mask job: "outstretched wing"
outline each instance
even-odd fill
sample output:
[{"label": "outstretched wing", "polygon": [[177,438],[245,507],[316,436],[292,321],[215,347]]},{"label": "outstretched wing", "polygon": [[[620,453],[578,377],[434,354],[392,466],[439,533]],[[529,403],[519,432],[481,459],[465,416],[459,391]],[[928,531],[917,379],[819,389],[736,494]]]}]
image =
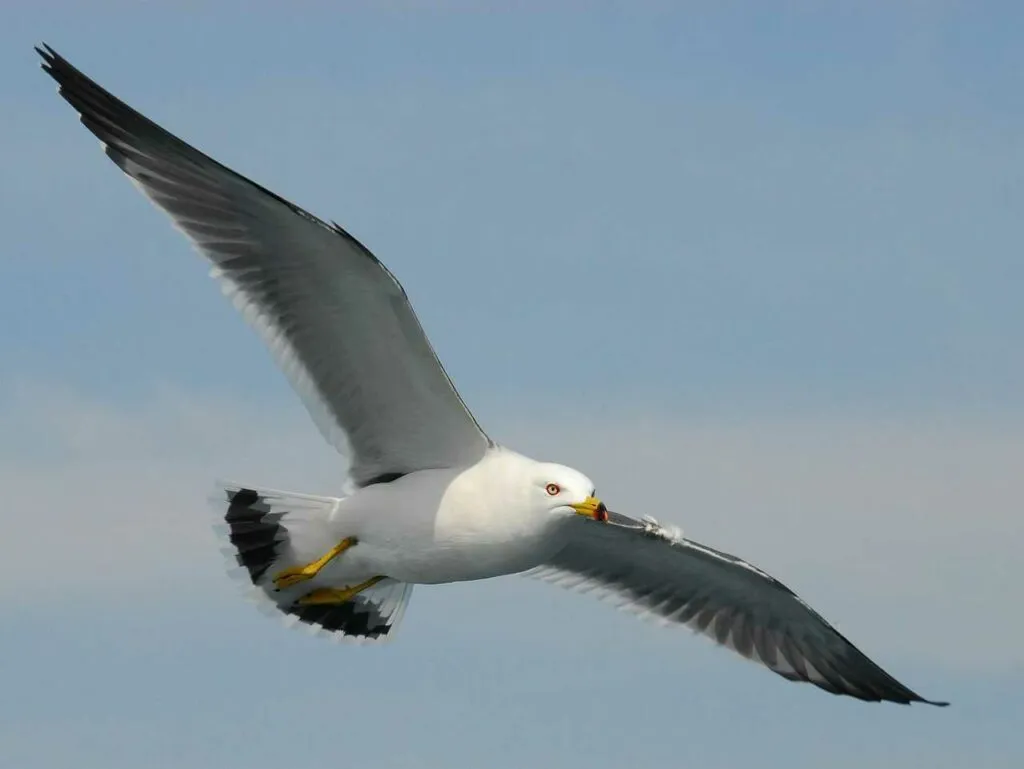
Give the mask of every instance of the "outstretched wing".
[{"label": "outstretched wing", "polygon": [[612,512],[606,525],[586,520],[574,521],[573,539],[550,563],[529,573],[557,584],[617,598],[622,605],[645,615],[652,615],[670,623],[683,624],[788,679],[809,682],[831,693],[847,695],[868,701],[921,702],[938,705],[948,704],[923,699],[881,669],[782,583],[743,560],[686,539],[650,520],[640,521]]},{"label": "outstretched wing", "polygon": [[337,225],[330,225],[211,159],[123,103],[47,47],[40,51],[45,71],[59,83],[59,92],[79,113],[83,124],[104,144],[106,153],[158,207],[164,210],[210,262],[225,291],[263,337],[326,438],[350,458],[352,479],[358,486],[420,469],[473,464],[490,444],[447,377],[397,280],[361,243]]}]

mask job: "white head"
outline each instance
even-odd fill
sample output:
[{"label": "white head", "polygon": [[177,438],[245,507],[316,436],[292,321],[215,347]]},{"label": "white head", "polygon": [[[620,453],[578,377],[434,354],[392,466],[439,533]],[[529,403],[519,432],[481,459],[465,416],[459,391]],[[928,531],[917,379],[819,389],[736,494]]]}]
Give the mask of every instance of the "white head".
[{"label": "white head", "polygon": [[459,475],[446,492],[466,514],[459,516],[458,525],[464,530],[472,521],[485,522],[490,535],[520,537],[529,534],[550,535],[553,529],[561,529],[563,524],[583,517],[602,522],[608,521],[608,510],[596,496],[593,482],[580,472],[564,465],[536,461],[502,446],[490,451],[481,462]]},{"label": "white head", "polygon": [[535,463],[533,470],[529,476],[529,490],[532,506],[549,511],[552,516],[570,518],[577,516],[584,516],[604,523],[608,519],[607,508],[596,496],[594,484],[587,476],[572,468],[563,465],[551,463]]}]

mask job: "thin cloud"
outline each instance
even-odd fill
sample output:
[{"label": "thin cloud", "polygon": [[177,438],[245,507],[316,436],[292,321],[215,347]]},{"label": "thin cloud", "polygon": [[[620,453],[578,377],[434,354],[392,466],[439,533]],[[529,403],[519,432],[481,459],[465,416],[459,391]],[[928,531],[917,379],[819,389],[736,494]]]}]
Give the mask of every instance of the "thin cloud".
[{"label": "thin cloud", "polygon": [[[943,425],[804,421],[697,426],[667,415],[611,414],[587,425],[573,420],[532,422],[528,415],[504,415],[492,432],[520,450],[577,465],[595,479],[608,504],[634,515],[649,514],[682,526],[687,535],[750,559],[782,579],[865,646],[924,656],[965,667],[1021,664],[1024,654],[1013,640],[1024,628],[1017,613],[1002,611],[1014,602],[1015,543],[1024,542],[1024,524],[1013,504],[1024,496],[1018,472],[1024,437],[1019,425]],[[6,456],[0,479],[5,490],[5,557],[0,562],[0,589],[13,604],[27,600],[23,586],[31,575],[32,599],[127,602],[142,594],[183,592],[208,601],[222,601],[229,589],[207,499],[215,479],[226,477],[266,485],[329,493],[341,487],[342,462],[321,440],[300,409],[166,391],[132,406],[113,406],[63,391],[35,388],[8,400]],[[485,586],[523,602],[534,586],[499,581]],[[562,615],[575,596],[550,600],[540,610]],[[576,603],[582,618],[595,615]]]}]

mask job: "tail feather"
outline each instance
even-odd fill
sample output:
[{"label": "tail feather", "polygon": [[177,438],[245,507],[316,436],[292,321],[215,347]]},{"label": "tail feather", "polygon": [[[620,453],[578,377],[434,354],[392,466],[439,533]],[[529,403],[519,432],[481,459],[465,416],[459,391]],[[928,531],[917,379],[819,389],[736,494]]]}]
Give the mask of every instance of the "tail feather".
[{"label": "tail feather", "polygon": [[228,509],[224,517],[228,527],[228,538],[235,551],[236,563],[246,569],[253,584],[257,585],[278,556],[278,549],[287,539],[287,531],[280,522],[285,512],[274,512],[269,504],[253,489],[241,488],[228,495]]},{"label": "tail feather", "polygon": [[343,604],[298,606],[294,594],[274,591],[271,578],[275,565],[286,555],[292,557],[311,548],[301,542],[326,525],[340,499],[224,484],[215,498],[218,506],[228,503],[219,531],[230,544],[223,550],[232,562],[231,574],[248,583],[247,592],[269,613],[282,613],[289,624],[303,623],[316,632],[329,634],[336,639],[368,642],[389,640],[401,620],[413,585],[388,579],[382,581]]}]

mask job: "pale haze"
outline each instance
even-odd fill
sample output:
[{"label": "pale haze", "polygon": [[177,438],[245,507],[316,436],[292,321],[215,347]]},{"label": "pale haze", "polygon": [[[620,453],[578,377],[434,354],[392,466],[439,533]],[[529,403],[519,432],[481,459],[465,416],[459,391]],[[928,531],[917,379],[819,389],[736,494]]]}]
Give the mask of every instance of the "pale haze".
[{"label": "pale haze", "polygon": [[[1024,619],[1019,552],[1024,542],[1024,268],[1020,226],[1024,192],[1024,10],[1006,3],[774,3],[613,4],[466,2],[243,4],[57,3],[9,3],[0,22],[0,232],[0,525],[0,767],[99,769],[371,767],[377,769],[668,768],[1007,769],[1024,765]],[[493,438],[538,458],[568,463],[592,477],[609,508],[679,524],[686,535],[750,560],[794,589],[880,665],[924,697],[952,701],[948,709],[863,703],[787,682],[683,630],[662,629],[585,597],[517,577],[417,590],[392,644],[374,648],[334,644],[260,614],[227,576],[208,498],[218,478],[325,494],[339,492],[342,468],[256,337],[221,296],[188,243],[115,167],[40,69],[32,46],[44,41],[116,95],[215,158],[357,236],[399,277],[458,390]]]}]

